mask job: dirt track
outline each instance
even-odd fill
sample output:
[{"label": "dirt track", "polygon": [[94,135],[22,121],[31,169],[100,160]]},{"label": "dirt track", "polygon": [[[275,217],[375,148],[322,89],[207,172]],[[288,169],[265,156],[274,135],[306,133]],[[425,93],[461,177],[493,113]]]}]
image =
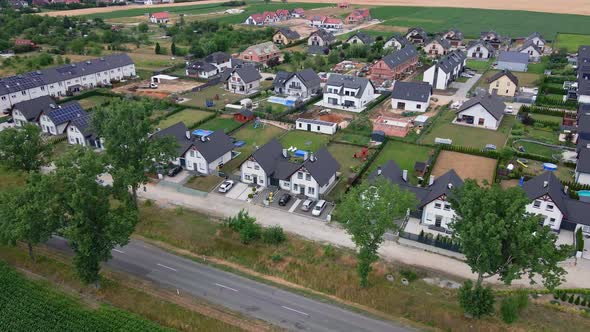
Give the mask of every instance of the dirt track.
[{"label": "dirt track", "polygon": [[[492,9],[521,10],[554,13],[590,15],[590,1],[586,0],[569,0],[565,6],[562,2],[551,0],[497,0],[493,1],[481,0],[382,0],[348,0],[354,4],[371,5],[375,6],[379,5],[402,6],[439,7],[475,8]],[[69,15],[67,16],[87,15],[97,13],[103,13],[138,8],[177,7],[188,6],[198,4],[207,4],[224,2],[227,0],[206,0],[202,1],[146,6],[140,5],[118,6],[61,11],[45,12],[42,15],[57,16]],[[341,2],[339,0],[293,0],[297,2],[317,3],[319,2],[328,4]]]}]

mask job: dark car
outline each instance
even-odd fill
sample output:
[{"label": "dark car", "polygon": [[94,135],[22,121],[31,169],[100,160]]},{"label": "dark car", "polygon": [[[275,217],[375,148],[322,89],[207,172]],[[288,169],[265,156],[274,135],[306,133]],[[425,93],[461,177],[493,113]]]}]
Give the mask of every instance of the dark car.
[{"label": "dark car", "polygon": [[286,193],[280,197],[278,204],[281,206],[286,206],[289,201],[291,200],[292,196],[290,194]]},{"label": "dark car", "polygon": [[167,175],[170,177],[173,177],[180,173],[182,171],[182,167],[178,165],[176,166],[174,166],[170,169],[169,170]]}]

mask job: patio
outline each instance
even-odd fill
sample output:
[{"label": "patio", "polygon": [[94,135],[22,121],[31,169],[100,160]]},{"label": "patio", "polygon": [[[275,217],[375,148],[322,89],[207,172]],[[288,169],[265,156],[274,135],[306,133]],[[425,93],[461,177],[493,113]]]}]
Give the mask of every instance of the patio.
[{"label": "patio", "polygon": [[439,231],[433,228],[429,228],[429,226],[421,224],[421,220],[417,218],[410,217],[407,222],[403,231],[409,233],[419,235],[422,231],[425,234],[431,234],[435,237],[438,235],[450,237],[450,234],[443,231]]}]

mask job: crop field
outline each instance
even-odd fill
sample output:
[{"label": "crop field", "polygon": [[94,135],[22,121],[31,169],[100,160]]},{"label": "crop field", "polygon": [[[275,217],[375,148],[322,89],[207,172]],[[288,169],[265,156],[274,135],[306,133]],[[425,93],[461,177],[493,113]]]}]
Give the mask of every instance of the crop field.
[{"label": "crop field", "polygon": [[0,330],[16,332],[25,331],[171,331],[139,317],[121,310],[108,306],[102,306],[95,310],[85,306],[77,299],[55,291],[40,283],[27,280],[14,270],[0,261],[0,314]]},{"label": "crop field", "polygon": [[372,17],[383,20],[385,25],[403,27],[419,26],[432,33],[441,31],[451,28],[456,28],[462,31],[466,38],[478,38],[481,31],[487,31],[491,29],[514,38],[526,36],[535,31],[540,32],[547,40],[554,40],[558,32],[567,33],[587,33],[590,22],[590,16],[533,12],[510,10],[497,10],[466,8],[402,7],[391,7],[387,6],[372,10]]},{"label": "crop field", "polygon": [[577,52],[579,47],[582,45],[590,45],[590,35],[586,34],[576,34],[558,33],[557,36],[556,41],[554,45],[554,49],[560,49],[565,48],[569,52]]},{"label": "crop field", "polygon": [[147,13],[166,11],[173,15],[176,14],[184,14],[188,15],[193,14],[200,14],[218,11],[223,11],[230,7],[221,6],[221,4],[207,4],[205,5],[197,5],[177,7],[164,7],[160,6],[154,7],[147,7],[122,10],[114,11],[106,13],[99,13],[87,15],[88,18],[97,18],[108,19],[141,16]]}]

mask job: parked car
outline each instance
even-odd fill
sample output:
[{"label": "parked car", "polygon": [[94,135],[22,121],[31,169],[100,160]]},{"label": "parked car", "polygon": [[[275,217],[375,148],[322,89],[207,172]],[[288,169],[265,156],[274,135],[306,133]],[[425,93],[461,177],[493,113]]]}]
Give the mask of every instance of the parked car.
[{"label": "parked car", "polygon": [[232,180],[226,180],[220,185],[218,191],[221,193],[226,193],[232,189],[234,184],[234,181]]},{"label": "parked car", "polygon": [[514,110],[512,105],[508,105],[505,110],[505,113],[510,114],[511,114],[515,111]]},{"label": "parked car", "polygon": [[485,149],[486,150],[490,151],[494,151],[498,149],[497,148],[494,144],[486,144]]},{"label": "parked car", "polygon": [[175,176],[181,172],[183,168],[181,166],[177,165],[175,166],[174,166],[170,169],[169,170],[167,175],[170,177],[174,177]]},{"label": "parked car", "polygon": [[328,203],[324,200],[319,200],[321,201],[318,201],[313,210],[312,213],[313,216],[320,216],[325,208],[327,204]]},{"label": "parked car", "polygon": [[291,200],[292,196],[290,194],[286,193],[280,197],[278,204],[281,206],[286,206],[289,201]]},{"label": "parked car", "polygon": [[456,101],[452,103],[450,107],[452,109],[459,109],[462,103],[460,101]]},{"label": "parked car", "polygon": [[313,206],[315,202],[315,201],[311,199],[308,199],[304,201],[301,207],[301,210],[306,212],[310,210]]}]

